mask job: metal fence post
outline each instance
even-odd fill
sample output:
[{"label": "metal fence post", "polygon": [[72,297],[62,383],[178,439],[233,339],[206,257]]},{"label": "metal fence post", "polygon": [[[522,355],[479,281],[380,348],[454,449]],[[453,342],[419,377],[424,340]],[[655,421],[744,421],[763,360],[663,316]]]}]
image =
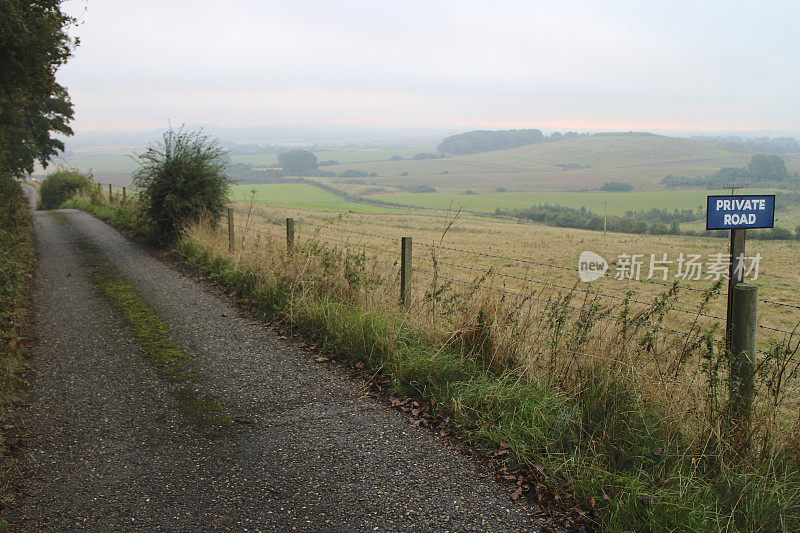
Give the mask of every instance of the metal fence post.
[{"label": "metal fence post", "polygon": [[401,305],[405,306],[409,304],[411,300],[411,285],[412,253],[412,237],[401,237],[401,245],[400,296],[400,301]]},{"label": "metal fence post", "polygon": [[234,229],[234,216],[232,208],[228,208],[227,212],[228,230],[229,252],[233,252],[234,248],[234,242],[235,238]]},{"label": "metal fence post", "polygon": [[756,350],[758,288],[755,284],[740,283],[734,286],[731,318],[732,324],[730,339],[729,411],[731,428],[730,442],[739,456],[749,447],[751,411],[755,393],[754,382]]},{"label": "metal fence post", "polygon": [[286,218],[286,226],[287,246],[287,250],[291,251],[294,245],[295,237],[295,222],[293,218]]}]

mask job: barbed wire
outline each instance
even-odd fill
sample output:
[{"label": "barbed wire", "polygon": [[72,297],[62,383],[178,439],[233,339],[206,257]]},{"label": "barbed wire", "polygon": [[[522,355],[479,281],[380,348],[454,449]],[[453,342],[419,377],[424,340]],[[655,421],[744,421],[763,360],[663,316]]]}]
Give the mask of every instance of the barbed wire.
[{"label": "barbed wire", "polygon": [[302,223],[324,229],[343,232],[365,236],[378,238],[392,241],[399,240],[399,238],[393,237],[389,237],[371,233],[360,232],[358,231],[327,225],[316,224],[307,220]]},{"label": "barbed wire", "polygon": [[[551,299],[545,299],[497,288],[483,286],[474,282],[471,283],[438,274],[423,272],[428,276],[458,284],[499,293],[505,295],[518,299],[538,301],[550,305],[567,308],[588,314],[591,316],[596,314],[600,319],[611,320],[617,323],[622,322],[618,317],[614,317],[607,313],[602,313],[595,309],[590,311],[585,308],[575,306],[562,302],[555,301]],[[684,337],[703,338],[702,334],[677,330],[656,324],[649,323],[644,319],[640,320],[627,322],[635,326],[648,326],[660,331],[671,333],[679,337]]]},{"label": "barbed wire", "polygon": [[[619,296],[565,285],[522,277],[504,273],[442,261],[438,261],[424,257],[419,257],[419,259],[433,263],[482,273],[521,281],[536,284],[555,287],[566,290],[572,291],[614,299],[621,300],[648,306],[652,306],[652,302],[647,302],[627,297]],[[724,318],[712,314],[699,311],[694,311],[676,307],[668,307],[669,310],[675,311],[687,314],[701,316],[718,320],[725,320]]]}]

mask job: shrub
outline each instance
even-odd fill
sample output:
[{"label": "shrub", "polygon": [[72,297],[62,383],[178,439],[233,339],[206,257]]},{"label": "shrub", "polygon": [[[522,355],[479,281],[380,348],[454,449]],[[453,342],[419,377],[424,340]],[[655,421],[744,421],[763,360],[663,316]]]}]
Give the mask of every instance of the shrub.
[{"label": "shrub", "polygon": [[154,237],[161,243],[174,242],[188,224],[195,222],[205,215],[214,223],[221,218],[226,203],[230,180],[224,171],[226,164],[223,158],[225,152],[216,141],[203,134],[202,130],[191,132],[182,127],[177,130],[170,128],[164,134],[162,140],[148,147],[145,153],[139,156],[140,166],[134,176],[134,182],[141,190],[140,198],[153,227]]},{"label": "shrub", "polygon": [[63,203],[79,193],[88,193],[92,187],[93,183],[91,176],[80,172],[76,170],[60,170],[47,176],[42,183],[40,191],[41,199],[41,208],[46,210],[53,209],[57,209]]}]

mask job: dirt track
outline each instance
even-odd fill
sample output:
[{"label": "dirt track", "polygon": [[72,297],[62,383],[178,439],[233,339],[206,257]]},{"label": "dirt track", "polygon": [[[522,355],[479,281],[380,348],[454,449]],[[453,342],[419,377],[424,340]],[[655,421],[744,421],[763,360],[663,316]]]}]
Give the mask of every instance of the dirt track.
[{"label": "dirt track", "polygon": [[[35,375],[27,418],[21,488],[8,519],[15,531],[60,530],[237,530],[372,531],[376,530],[497,531],[535,530],[534,521],[524,504],[513,503],[488,470],[430,432],[412,427],[404,417],[362,394],[363,383],[340,370],[315,363],[313,357],[238,312],[228,302],[162,263],[109,227],[84,213],[66,210],[60,213],[36,212],[37,264]],[[169,327],[169,336],[195,361],[197,393],[213,399],[234,422],[232,430],[212,436],[201,428],[176,398],[174,388],[143,355],[141,340],[98,288],[92,265],[99,258],[115,268]]]}]

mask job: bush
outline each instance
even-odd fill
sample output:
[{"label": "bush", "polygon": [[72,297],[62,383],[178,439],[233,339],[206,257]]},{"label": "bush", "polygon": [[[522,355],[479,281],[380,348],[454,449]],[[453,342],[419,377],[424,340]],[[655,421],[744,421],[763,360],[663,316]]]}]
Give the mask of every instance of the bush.
[{"label": "bush", "polygon": [[211,139],[200,131],[190,132],[181,127],[178,131],[171,128],[164,133],[162,140],[148,147],[145,153],[139,156],[140,166],[134,176],[134,182],[141,190],[140,198],[152,225],[154,237],[162,244],[175,241],[187,225],[196,222],[205,214],[214,224],[221,218],[227,199],[230,180],[224,171],[226,164],[223,158],[225,152],[216,140]]},{"label": "bush", "polygon": [[42,183],[40,191],[41,199],[41,208],[46,210],[59,208],[63,203],[79,193],[88,193],[93,186],[93,182],[91,176],[80,172],[76,170],[60,170],[47,176]]}]

